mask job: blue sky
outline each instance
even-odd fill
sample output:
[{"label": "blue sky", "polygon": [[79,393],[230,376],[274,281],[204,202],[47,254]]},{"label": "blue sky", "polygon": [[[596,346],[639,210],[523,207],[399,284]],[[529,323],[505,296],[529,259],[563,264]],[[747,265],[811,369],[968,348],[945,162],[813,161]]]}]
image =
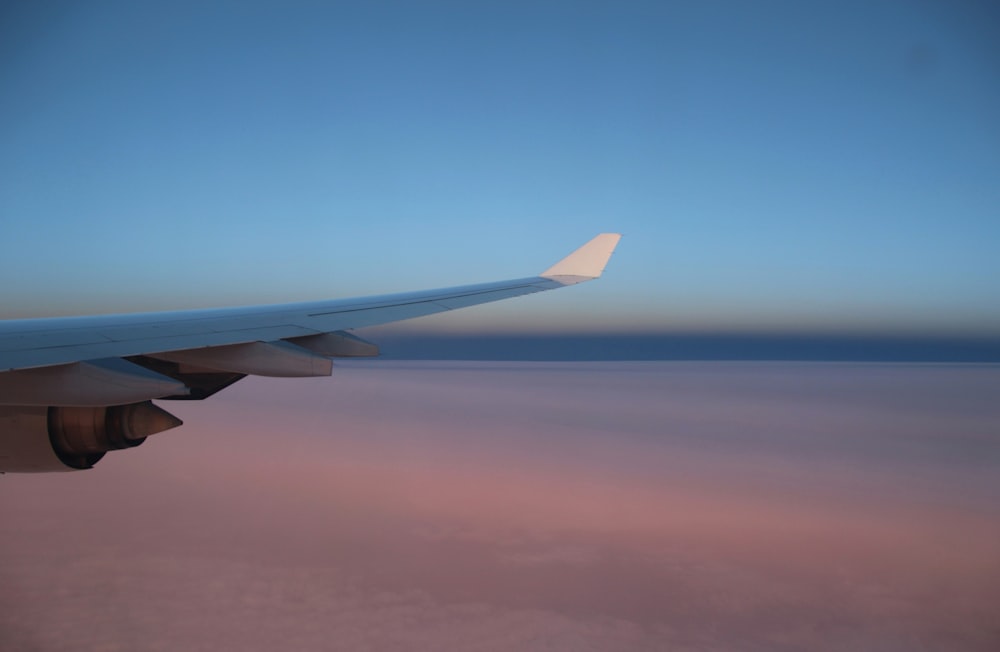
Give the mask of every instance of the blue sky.
[{"label": "blue sky", "polygon": [[0,278],[5,279],[0,314],[9,317],[262,303],[388,292],[533,274],[601,230],[626,234],[605,278],[595,284],[426,320],[429,329],[762,330],[1000,335],[1000,45],[995,38],[1000,18],[991,3],[883,2],[256,3],[26,2],[0,8]]}]

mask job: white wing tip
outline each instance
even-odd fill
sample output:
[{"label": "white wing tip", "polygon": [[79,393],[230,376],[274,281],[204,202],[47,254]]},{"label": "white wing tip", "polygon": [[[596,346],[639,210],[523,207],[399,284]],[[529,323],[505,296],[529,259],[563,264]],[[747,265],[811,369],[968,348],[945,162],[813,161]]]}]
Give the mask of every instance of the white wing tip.
[{"label": "white wing tip", "polygon": [[553,279],[557,277],[578,277],[575,282],[592,279],[599,278],[604,270],[622,235],[615,233],[603,233],[598,235],[569,255],[542,273],[541,277]]}]

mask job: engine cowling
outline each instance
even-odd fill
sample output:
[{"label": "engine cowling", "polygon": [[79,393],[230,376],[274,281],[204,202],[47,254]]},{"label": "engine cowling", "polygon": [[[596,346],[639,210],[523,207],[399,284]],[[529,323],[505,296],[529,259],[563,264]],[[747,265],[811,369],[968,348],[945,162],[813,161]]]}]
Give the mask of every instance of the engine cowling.
[{"label": "engine cowling", "polygon": [[148,401],[123,405],[100,407],[72,407],[0,406],[0,472],[42,472],[91,469],[108,451],[139,446],[147,436],[173,428],[182,424],[181,420]]}]

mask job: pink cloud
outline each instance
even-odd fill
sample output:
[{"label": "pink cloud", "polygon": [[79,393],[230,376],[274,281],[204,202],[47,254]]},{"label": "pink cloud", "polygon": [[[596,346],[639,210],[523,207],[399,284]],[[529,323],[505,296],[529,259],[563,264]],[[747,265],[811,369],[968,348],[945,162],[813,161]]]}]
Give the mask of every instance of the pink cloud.
[{"label": "pink cloud", "polygon": [[974,368],[736,365],[392,365],[345,367],[329,381],[246,381],[206,403],[171,406],[189,425],[153,438],[139,449],[110,456],[92,472],[59,476],[7,476],[0,502],[0,641],[1,647],[49,650],[109,647],[156,649],[543,650],[946,648],[989,650],[1000,640],[992,607],[1000,601],[1000,526],[997,512],[999,443],[987,426],[999,417],[993,401],[1000,373]]}]

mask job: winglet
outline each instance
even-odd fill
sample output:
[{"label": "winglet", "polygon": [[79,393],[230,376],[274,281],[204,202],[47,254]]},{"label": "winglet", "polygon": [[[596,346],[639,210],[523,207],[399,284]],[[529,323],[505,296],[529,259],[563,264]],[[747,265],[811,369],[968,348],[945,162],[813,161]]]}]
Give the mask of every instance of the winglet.
[{"label": "winglet", "polygon": [[575,283],[600,277],[610,257],[621,238],[621,234],[611,233],[603,233],[598,235],[578,249],[542,273],[542,277],[560,281],[566,284],[567,279],[555,277],[578,277],[569,283]]}]

